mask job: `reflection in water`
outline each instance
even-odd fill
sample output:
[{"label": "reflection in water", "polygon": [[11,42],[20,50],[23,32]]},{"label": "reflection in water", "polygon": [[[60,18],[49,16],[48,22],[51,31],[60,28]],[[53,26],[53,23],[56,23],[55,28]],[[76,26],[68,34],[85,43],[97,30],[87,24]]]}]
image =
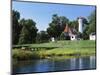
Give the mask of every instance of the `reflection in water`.
[{"label": "reflection in water", "polygon": [[83,63],[81,58],[79,58],[79,69],[82,69],[83,64],[82,66]]},{"label": "reflection in water", "polygon": [[36,60],[30,61],[22,61],[18,62],[15,66],[14,64],[14,71],[12,72],[19,73],[23,73],[38,72],[43,72],[58,71],[62,71],[67,70],[65,71],[71,70],[75,70],[90,69],[95,69],[96,67],[96,63],[95,56],[89,56],[91,57],[78,58],[64,59],[59,60],[51,59],[53,60],[47,59]]},{"label": "reflection in water", "polygon": [[76,66],[76,59],[74,58],[70,60],[72,64],[71,63],[70,68],[74,70]]},{"label": "reflection in water", "polygon": [[[91,56],[90,59],[90,68],[93,68],[91,67],[96,66],[96,61],[95,63],[96,60],[94,56]],[[94,61],[93,62],[93,60],[94,60]]]}]

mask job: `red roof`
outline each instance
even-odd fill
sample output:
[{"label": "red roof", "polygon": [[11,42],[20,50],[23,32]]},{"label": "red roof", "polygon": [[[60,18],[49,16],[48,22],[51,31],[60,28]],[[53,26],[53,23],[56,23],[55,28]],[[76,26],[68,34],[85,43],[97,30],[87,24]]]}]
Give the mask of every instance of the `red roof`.
[{"label": "red roof", "polygon": [[69,28],[67,24],[64,30],[64,32],[69,32]]},{"label": "red roof", "polygon": [[77,32],[72,28],[70,28],[67,24],[66,27],[65,26],[64,32],[69,32],[67,33],[75,34]]}]

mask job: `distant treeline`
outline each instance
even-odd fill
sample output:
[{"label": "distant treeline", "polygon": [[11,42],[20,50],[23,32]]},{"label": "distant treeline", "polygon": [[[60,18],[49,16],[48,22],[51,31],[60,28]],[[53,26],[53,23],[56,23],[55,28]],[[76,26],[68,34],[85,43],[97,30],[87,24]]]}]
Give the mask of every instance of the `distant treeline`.
[{"label": "distant treeline", "polygon": [[[53,37],[57,39],[58,40],[63,40],[63,36],[62,36],[64,29],[67,23],[68,25],[68,26],[76,29],[78,33],[78,23],[77,19],[73,21],[70,21],[67,17],[63,16],[58,16],[57,14],[53,14],[52,17],[52,19],[50,23],[48,25],[50,26],[45,30],[47,31],[42,31],[38,32],[38,30],[36,26],[36,22],[34,21],[32,20],[34,19],[24,19],[26,18],[20,19],[20,14],[21,16],[20,12],[13,10],[12,11],[12,44],[24,44],[39,43],[46,42],[50,41],[50,38]],[[89,34],[93,32],[96,32],[96,12],[94,11],[92,12],[91,12],[90,16],[89,16],[85,19],[84,17],[84,21],[83,21],[85,25],[85,28],[82,35],[83,35],[83,39],[87,39],[89,38]]]}]

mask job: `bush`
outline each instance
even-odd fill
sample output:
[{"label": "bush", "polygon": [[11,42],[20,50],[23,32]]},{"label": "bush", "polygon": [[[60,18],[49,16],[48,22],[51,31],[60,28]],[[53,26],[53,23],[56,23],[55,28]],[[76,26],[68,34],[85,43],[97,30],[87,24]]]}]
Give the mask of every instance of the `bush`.
[{"label": "bush", "polygon": [[13,50],[13,54],[12,55],[14,59],[19,60],[27,60],[40,58],[39,53],[38,55],[38,50],[37,52],[35,51],[27,51],[23,50],[19,49],[21,50],[15,49],[17,50]]}]

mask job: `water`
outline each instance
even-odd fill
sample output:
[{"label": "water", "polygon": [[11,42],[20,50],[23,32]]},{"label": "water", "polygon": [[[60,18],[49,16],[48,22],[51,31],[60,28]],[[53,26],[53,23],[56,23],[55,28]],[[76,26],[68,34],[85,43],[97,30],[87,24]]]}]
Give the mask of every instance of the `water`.
[{"label": "water", "polygon": [[95,56],[91,56],[89,57],[77,58],[63,59],[59,60],[51,59],[53,60],[49,59],[44,59],[29,61],[19,61],[16,65],[15,67],[14,65],[14,71],[13,69],[14,73],[29,73],[44,72],[48,72],[61,71],[65,71],[80,70],[95,69],[96,67],[96,63]]}]

